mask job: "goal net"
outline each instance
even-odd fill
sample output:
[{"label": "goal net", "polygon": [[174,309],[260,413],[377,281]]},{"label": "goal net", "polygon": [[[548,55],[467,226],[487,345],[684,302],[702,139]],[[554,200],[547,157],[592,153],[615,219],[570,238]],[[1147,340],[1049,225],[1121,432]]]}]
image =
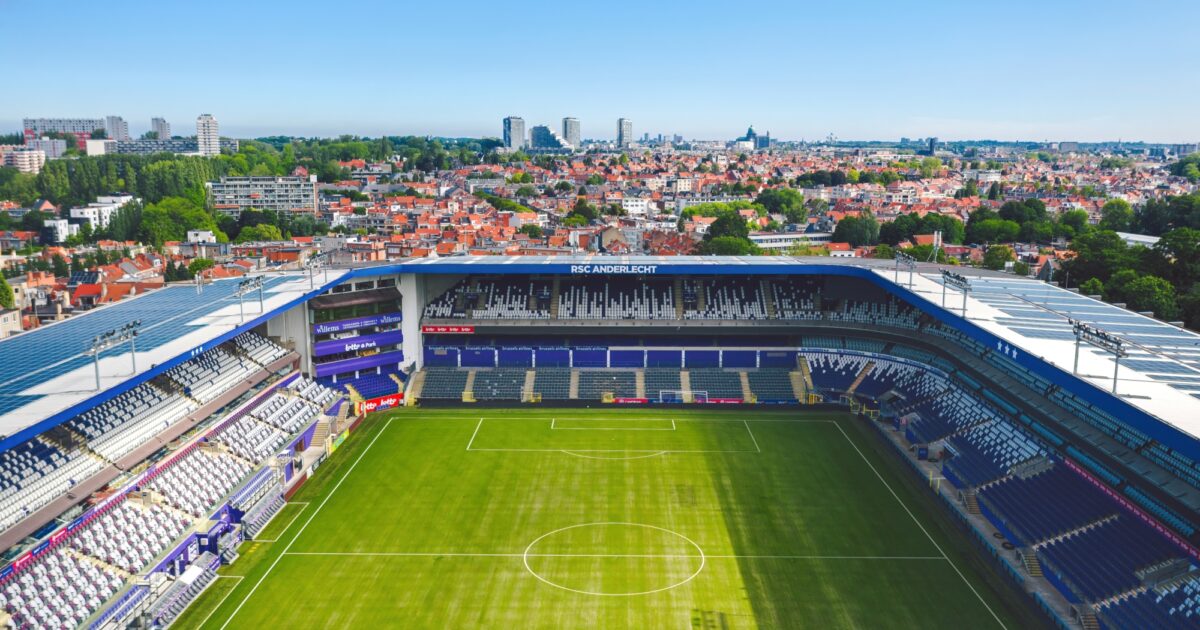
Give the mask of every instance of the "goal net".
[{"label": "goal net", "polygon": [[704,390],[660,390],[658,402],[665,403],[708,403],[708,392]]}]

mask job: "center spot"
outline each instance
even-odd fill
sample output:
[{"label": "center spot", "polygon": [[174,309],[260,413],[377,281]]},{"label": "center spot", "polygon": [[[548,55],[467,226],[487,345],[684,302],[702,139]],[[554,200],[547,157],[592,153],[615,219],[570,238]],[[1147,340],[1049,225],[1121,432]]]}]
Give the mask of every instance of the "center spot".
[{"label": "center spot", "polygon": [[569,526],[549,532],[532,541],[522,555],[526,569],[540,581],[560,589],[582,594],[604,596],[630,596],[650,594],[681,586],[696,577],[704,567],[705,557],[702,549],[692,540],[677,532],[652,525],[618,522],[601,522]]}]

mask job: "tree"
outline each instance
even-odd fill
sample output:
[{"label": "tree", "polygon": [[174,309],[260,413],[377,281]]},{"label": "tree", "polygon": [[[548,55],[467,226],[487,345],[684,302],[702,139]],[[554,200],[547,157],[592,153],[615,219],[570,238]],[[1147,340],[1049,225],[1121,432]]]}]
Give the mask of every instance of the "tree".
[{"label": "tree", "polygon": [[1186,326],[1192,329],[1200,329],[1200,284],[1197,284],[1184,294],[1179,296],[1178,301],[1181,313],[1180,314],[1184,321]]},{"label": "tree", "polygon": [[533,197],[537,195],[536,189],[529,185],[525,185],[518,188],[515,193],[517,197],[526,198]]},{"label": "tree", "polygon": [[1030,266],[1026,263],[1018,260],[1014,264],[1012,270],[1014,274],[1021,276],[1027,276],[1030,274],[1031,270]]},{"label": "tree", "polygon": [[196,258],[189,263],[187,267],[188,272],[193,276],[215,266],[215,261],[207,258]]},{"label": "tree", "polygon": [[1124,242],[1115,232],[1106,230],[1094,230],[1079,236],[1071,243],[1077,255],[1063,263],[1063,269],[1079,282],[1092,278],[1096,278],[1105,283],[1115,271],[1134,268],[1140,262],[1141,252],[1130,248]]},{"label": "tree", "polygon": [[519,232],[528,236],[534,239],[539,239],[543,237],[543,230],[537,224],[527,223],[520,226]]},{"label": "tree", "polygon": [[891,246],[887,244],[881,243],[875,249],[872,255],[873,258],[880,259],[893,259],[895,256],[895,249]]},{"label": "tree", "polygon": [[605,182],[604,178],[598,174],[591,174],[586,180],[586,185],[595,186],[603,185]]},{"label": "tree", "polygon": [[1097,278],[1090,278],[1079,285],[1079,292],[1085,295],[1102,295],[1104,290],[1104,284]]},{"label": "tree", "polygon": [[278,241],[285,240],[279,228],[271,224],[263,223],[242,228],[234,242],[240,243],[270,241]]},{"label": "tree", "polygon": [[1123,199],[1112,199],[1105,204],[1101,211],[1101,220],[1099,225],[1101,229],[1117,231],[1128,231],[1131,227],[1134,220],[1134,212],[1130,204]]},{"label": "tree", "polygon": [[758,254],[759,248],[747,239],[734,236],[720,236],[704,240],[696,250],[703,255],[719,255],[723,256],[740,255],[749,255]]},{"label": "tree", "polygon": [[0,274],[0,308],[11,310],[15,308],[14,297],[13,290],[4,277]]},{"label": "tree", "polygon": [[52,269],[56,278],[65,278],[70,276],[70,268],[65,258],[62,255],[55,253],[52,259]]},{"label": "tree", "polygon": [[859,217],[846,217],[839,221],[832,236],[832,242],[846,242],[855,247],[875,244],[879,242],[880,227],[873,215],[868,212]]},{"label": "tree", "polygon": [[1015,260],[1015,255],[1012,249],[1006,245],[992,245],[986,251],[983,257],[982,264],[984,268],[992,270],[1000,270],[1004,269],[1007,263]]},{"label": "tree", "polygon": [[1002,185],[998,182],[994,182],[989,188],[987,195],[988,200],[999,200],[1003,193]]},{"label": "tree", "polygon": [[1176,304],[1176,295],[1175,288],[1165,279],[1151,275],[1141,275],[1128,282],[1123,288],[1124,298],[1129,308],[1136,311],[1151,311],[1160,319],[1171,320],[1176,318],[1179,313],[1179,308]]},{"label": "tree", "polygon": [[774,214],[783,214],[789,223],[803,223],[807,216],[804,206],[804,198],[798,191],[788,188],[774,188],[763,190],[757,197],[754,203],[763,207],[768,212]]},{"label": "tree", "polygon": [[219,241],[227,241],[227,236],[219,229],[215,220],[205,209],[196,205],[193,201],[180,197],[168,197],[157,203],[146,206],[141,212],[141,234],[142,240],[157,247],[168,241],[183,241],[188,230],[212,230]]}]

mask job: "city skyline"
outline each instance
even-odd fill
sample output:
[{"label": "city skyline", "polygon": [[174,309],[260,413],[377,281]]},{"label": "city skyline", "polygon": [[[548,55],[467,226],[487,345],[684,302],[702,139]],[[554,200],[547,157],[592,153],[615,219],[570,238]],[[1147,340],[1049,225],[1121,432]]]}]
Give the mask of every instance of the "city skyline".
[{"label": "city skyline", "polygon": [[[10,82],[35,88],[37,105],[12,98],[0,105],[0,132],[16,132],[23,117],[123,116],[138,137],[153,116],[183,124],[203,112],[214,112],[229,136],[428,135],[454,137],[496,137],[496,118],[517,111],[531,124],[557,125],[565,113],[580,120],[583,138],[615,139],[614,119],[624,116],[636,121],[638,132],[678,134],[690,139],[727,139],[751,122],[781,140],[820,140],[830,135],[857,140],[936,136],[946,140],[1195,142],[1200,136],[1200,122],[1189,110],[1200,90],[1200,69],[1190,62],[1191,26],[1200,16],[1200,7],[1162,3],[1134,13],[1115,3],[1014,3],[1000,12],[991,7],[934,2],[917,9],[871,1],[848,13],[835,7],[756,3],[739,7],[739,13],[715,20],[723,5],[700,5],[693,11],[619,3],[604,12],[536,3],[522,13],[522,29],[535,32],[572,23],[587,46],[567,47],[539,60],[538,73],[562,77],[553,81],[516,81],[481,58],[478,51],[513,44],[496,25],[507,9],[477,3],[453,14],[454,30],[419,28],[452,18],[443,8],[381,4],[369,8],[374,18],[353,37],[353,55],[367,58],[390,54],[389,29],[402,29],[407,48],[432,51],[404,69],[405,80],[392,81],[333,56],[308,57],[304,63],[281,62],[289,53],[261,39],[245,38],[236,46],[194,54],[207,37],[187,6],[160,5],[151,13],[136,1],[75,6],[64,14],[50,4],[20,0],[0,3],[0,12],[10,23],[35,24],[51,21],[82,30],[120,15],[126,35],[88,53],[96,67],[116,68],[135,60],[137,72],[87,73],[56,81],[77,51],[49,45],[32,57],[13,39],[0,43],[0,53],[23,60],[10,70]],[[319,42],[329,36],[317,4],[266,2],[252,4],[212,3],[213,15],[236,15],[246,24],[272,24],[306,41]],[[345,90],[308,90],[303,99],[286,97],[299,85],[330,82],[371,87],[363,98],[345,99]],[[420,99],[408,98],[409,86],[421,85]],[[473,46],[453,45],[460,37],[474,40]],[[663,72],[683,61],[687,71]],[[764,14],[775,31],[764,30]]]}]

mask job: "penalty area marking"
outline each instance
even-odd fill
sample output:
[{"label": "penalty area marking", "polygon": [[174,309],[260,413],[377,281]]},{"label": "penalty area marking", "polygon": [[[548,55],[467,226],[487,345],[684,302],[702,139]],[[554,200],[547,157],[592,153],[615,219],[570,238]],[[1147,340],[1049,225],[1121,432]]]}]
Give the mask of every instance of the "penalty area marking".
[{"label": "penalty area marking", "polygon": [[[553,587],[580,594],[598,596],[637,596],[651,594],[673,589],[691,581],[705,568],[706,558],[703,550],[695,541],[675,531],[651,525],[626,522],[596,522],[573,525],[553,530],[542,535],[532,541],[526,548],[522,556],[525,569],[538,580]],[[566,531],[583,527],[614,526],[639,527],[663,532],[677,537],[685,541],[697,550],[698,554],[684,556],[676,554],[674,557],[700,558],[699,566],[692,574],[682,580],[664,587],[645,591],[618,593],[611,593],[574,589],[552,581],[544,577],[530,567],[529,558],[540,556],[529,552],[537,543],[550,536]],[[628,556],[616,555],[608,556],[579,554],[578,557],[620,557],[659,558],[672,557],[660,555],[634,555]],[[557,554],[552,557],[573,557],[572,554]]]},{"label": "penalty area marking", "polygon": [[579,452],[568,450],[561,450],[562,453],[586,459],[609,460],[627,460],[644,459],[668,454],[671,451],[658,451],[639,455],[625,456],[596,456],[583,454]]},{"label": "penalty area marking", "polygon": [[[677,430],[676,424],[674,419],[670,419],[671,424],[670,428],[616,427],[556,427],[556,418],[552,418],[551,426],[551,430],[574,430],[597,431],[673,431]],[[585,421],[592,422],[620,421],[633,422],[654,421],[657,419],[635,418],[593,418]]]},{"label": "penalty area marking", "polygon": [[[754,444],[755,449],[587,449],[483,447],[472,447],[474,442],[485,420],[501,419],[484,417],[479,419],[465,450],[469,452],[520,452],[543,453],[563,453],[580,457],[589,457],[581,454],[608,453],[633,453],[638,455],[626,457],[590,457],[594,459],[611,459],[615,460],[644,458],[667,454],[743,453],[762,453],[746,420],[728,419],[724,421],[736,423],[740,422],[744,424]],[[675,429],[618,429],[612,430],[633,430],[670,431]],[[518,418],[506,418],[543,421],[545,419]],[[552,430],[556,420],[552,418]],[[825,420],[812,422],[833,422]],[[587,430],[607,430],[605,429],[583,429]],[[677,426],[672,418],[673,427]],[[596,420],[594,419],[576,419],[580,420]],[[562,427],[557,430],[567,430]]]}]

